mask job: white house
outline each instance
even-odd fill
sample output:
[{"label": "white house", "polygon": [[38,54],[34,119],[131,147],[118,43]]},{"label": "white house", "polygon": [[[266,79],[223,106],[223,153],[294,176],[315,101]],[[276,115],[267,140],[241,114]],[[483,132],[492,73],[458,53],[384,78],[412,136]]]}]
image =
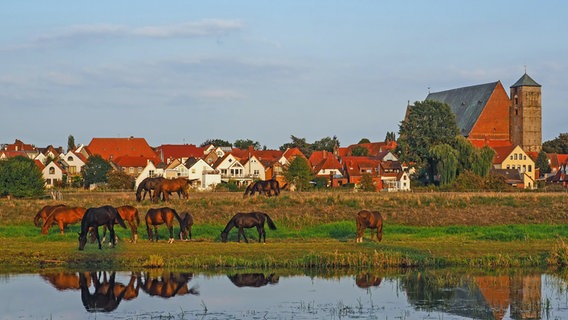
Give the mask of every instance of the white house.
[{"label": "white house", "polygon": [[60,184],[63,179],[64,169],[55,162],[57,161],[52,161],[46,165],[45,166],[42,171],[42,175],[45,181],[45,185],[47,188],[51,188]]},{"label": "white house", "polygon": [[61,154],[60,157],[67,165],[67,172],[69,175],[73,175],[80,174],[82,167],[86,164],[82,155],[75,154],[73,151],[69,151],[65,154]]},{"label": "white house", "polygon": [[246,180],[251,180],[246,178],[245,173],[244,166],[231,154],[225,154],[225,156],[217,160],[213,166],[214,169],[221,173],[221,179],[226,182],[230,180],[234,180],[240,183]]},{"label": "white house", "polygon": [[146,178],[151,177],[163,177],[164,175],[164,168],[160,168],[156,167],[152,161],[148,160],[146,165],[138,176],[135,181],[135,190],[141,182]]},{"label": "white house", "polygon": [[256,156],[252,155],[246,160],[247,161],[243,164],[244,170],[244,175],[249,177],[253,179],[257,179],[266,180],[266,169],[262,163]]}]

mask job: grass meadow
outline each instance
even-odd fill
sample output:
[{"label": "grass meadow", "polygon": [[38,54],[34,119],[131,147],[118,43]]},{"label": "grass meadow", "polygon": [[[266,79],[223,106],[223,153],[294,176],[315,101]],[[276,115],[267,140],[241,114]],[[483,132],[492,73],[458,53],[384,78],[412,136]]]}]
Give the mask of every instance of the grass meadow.
[{"label": "grass meadow", "polygon": [[[137,268],[197,268],[206,270],[228,268],[282,268],[309,269],[456,266],[489,268],[498,267],[562,267],[568,263],[568,252],[564,241],[568,236],[568,193],[358,193],[336,192],[283,193],[278,197],[263,197],[243,198],[241,193],[220,192],[216,193],[192,192],[188,200],[174,198],[170,202],[154,204],[147,200],[137,203],[133,192],[82,192],[64,193],[61,201],[25,199],[0,199],[0,263],[9,271],[32,271],[45,268],[81,269],[100,268],[128,269]],[[55,225],[45,236],[33,224],[33,217],[44,205],[62,203],[70,206],[133,205],[138,208],[141,220],[138,243],[129,243],[130,230],[116,227],[120,240],[115,248],[104,247],[100,251],[96,244],[87,244],[86,251],[78,251],[77,233],[80,225],[70,225],[63,236]],[[160,227],[160,242],[149,243],[144,220],[147,209],[168,206],[180,212],[188,210],[196,221],[192,229],[193,239],[167,244],[166,227]],[[222,243],[218,235],[235,212],[262,211],[271,216],[278,228],[274,231],[267,229],[267,244],[259,244],[256,229],[247,230],[248,244],[236,242],[236,230],[231,231],[228,243]],[[380,210],[385,220],[384,235],[382,243],[370,242],[370,233],[367,229],[363,243],[355,243],[355,213],[362,209]]]}]

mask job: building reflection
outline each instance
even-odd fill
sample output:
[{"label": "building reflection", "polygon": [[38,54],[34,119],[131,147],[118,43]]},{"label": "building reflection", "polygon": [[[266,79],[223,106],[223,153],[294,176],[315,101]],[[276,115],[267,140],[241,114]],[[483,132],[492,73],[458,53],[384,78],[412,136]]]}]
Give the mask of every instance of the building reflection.
[{"label": "building reflection", "polygon": [[439,311],[464,317],[501,320],[507,317],[513,319],[541,319],[542,309],[542,281],[540,274],[482,276],[434,274],[419,272],[403,278],[401,284],[406,292],[410,303],[418,309],[423,310]]}]

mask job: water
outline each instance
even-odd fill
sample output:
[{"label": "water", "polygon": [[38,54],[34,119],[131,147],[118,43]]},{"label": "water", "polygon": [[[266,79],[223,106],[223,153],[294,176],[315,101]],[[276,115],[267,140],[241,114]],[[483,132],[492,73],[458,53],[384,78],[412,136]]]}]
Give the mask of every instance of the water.
[{"label": "water", "polygon": [[233,273],[229,275],[212,275],[177,272],[155,271],[138,273],[121,272],[21,274],[3,275],[0,279],[0,319],[568,319],[567,280],[558,275],[526,272],[484,275],[442,270],[438,271],[409,271],[386,275],[379,273],[364,273],[334,276],[281,275],[269,273]]}]

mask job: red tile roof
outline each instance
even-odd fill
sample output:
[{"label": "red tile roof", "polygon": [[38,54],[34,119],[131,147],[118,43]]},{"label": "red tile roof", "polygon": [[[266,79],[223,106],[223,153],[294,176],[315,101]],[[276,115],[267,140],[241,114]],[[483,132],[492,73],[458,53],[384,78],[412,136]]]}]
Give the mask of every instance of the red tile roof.
[{"label": "red tile roof", "polygon": [[514,146],[510,145],[511,146],[506,146],[492,147],[492,148],[495,152],[496,153],[493,160],[493,164],[499,164],[503,162],[512,152],[515,148]]},{"label": "red tile roof", "polygon": [[7,144],[5,148],[5,150],[10,151],[32,151],[37,149],[32,145],[30,144],[26,144],[20,140],[16,139],[14,143],[12,144]]},{"label": "red tile roof", "polygon": [[104,160],[112,160],[122,156],[142,157],[151,159],[158,158],[158,156],[148,144],[144,138],[137,138],[132,137],[128,138],[93,138],[87,147],[89,151],[92,155],[99,154]]},{"label": "red tile roof", "polygon": [[119,166],[124,168],[129,167],[140,167],[145,168],[148,163],[148,161],[151,161],[156,165],[160,163],[160,159],[156,157],[152,158],[139,157],[133,156],[122,156],[114,159],[113,162]]},{"label": "red tile roof", "polygon": [[203,158],[205,149],[204,147],[197,147],[196,145],[190,144],[177,145],[171,144],[166,144],[160,146],[156,148],[156,152],[159,156],[161,160],[165,162],[169,159],[177,159],[195,157],[199,158]]}]

